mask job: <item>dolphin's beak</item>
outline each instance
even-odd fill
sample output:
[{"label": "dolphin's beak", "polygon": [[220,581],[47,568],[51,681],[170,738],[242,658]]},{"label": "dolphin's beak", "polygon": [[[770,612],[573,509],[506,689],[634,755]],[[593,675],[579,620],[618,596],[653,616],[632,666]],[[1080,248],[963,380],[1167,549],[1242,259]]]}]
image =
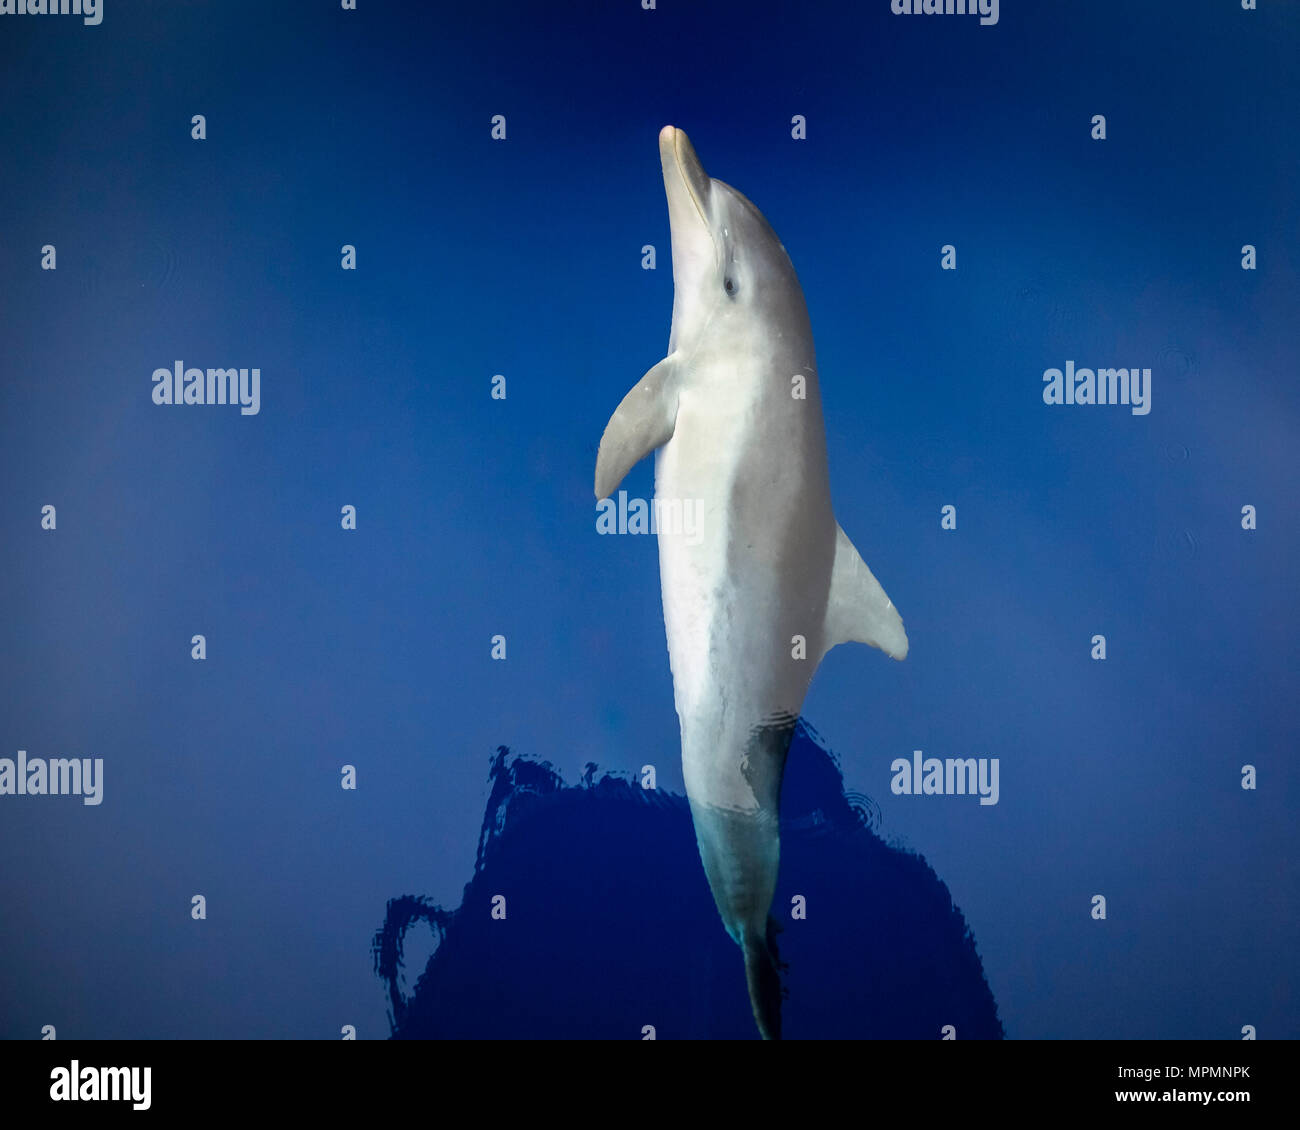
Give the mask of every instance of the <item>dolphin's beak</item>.
[{"label": "dolphin's beak", "polygon": [[674,287],[673,320],[669,346],[670,352],[675,348],[678,335],[690,308],[688,297],[698,295],[716,266],[717,246],[709,220],[712,185],[684,131],[670,125],[663,128],[659,136],[660,153],[669,213]]},{"label": "dolphin's beak", "polygon": [[663,128],[659,136],[660,155],[669,209],[670,224],[674,232],[685,234],[695,224],[703,225],[705,230],[709,230],[708,203],[711,182],[704,170],[689,139],[683,130],[669,125]]}]

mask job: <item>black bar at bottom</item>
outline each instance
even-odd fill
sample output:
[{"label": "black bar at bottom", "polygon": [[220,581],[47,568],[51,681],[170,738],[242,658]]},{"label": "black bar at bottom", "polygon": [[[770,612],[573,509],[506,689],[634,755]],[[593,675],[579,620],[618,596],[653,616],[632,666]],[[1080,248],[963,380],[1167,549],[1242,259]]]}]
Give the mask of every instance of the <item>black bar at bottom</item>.
[{"label": "black bar at bottom", "polygon": [[9,1126],[25,1125],[12,1115],[44,1117],[68,1112],[93,1119],[111,1111],[135,1118],[293,1114],[297,1118],[399,1120],[478,1107],[494,1121],[514,1108],[533,1118],[565,1111],[609,1123],[649,1114],[657,1102],[724,1111],[730,1116],[749,1105],[768,1115],[788,1102],[807,1111],[860,1111],[866,1121],[897,1105],[929,1120],[937,1112],[1105,1113],[1123,1107],[1169,1114],[1204,1109],[1237,1125],[1280,1109],[1295,1081],[1296,1045],[1288,1041],[1105,1041],[720,1044],[663,1041],[662,1049],[589,1043],[468,1042],[10,1041],[0,1051],[0,1107]]}]

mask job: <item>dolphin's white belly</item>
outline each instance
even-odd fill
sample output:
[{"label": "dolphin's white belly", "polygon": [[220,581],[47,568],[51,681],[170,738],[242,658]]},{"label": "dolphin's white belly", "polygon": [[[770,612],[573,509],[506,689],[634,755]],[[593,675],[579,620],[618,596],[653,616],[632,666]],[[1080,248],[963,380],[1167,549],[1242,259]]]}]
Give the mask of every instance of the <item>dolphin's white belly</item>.
[{"label": "dolphin's white belly", "polygon": [[[825,457],[819,404],[813,416],[802,402],[791,402],[781,385],[750,380],[741,387],[759,388],[769,403],[735,396],[736,383],[712,375],[681,391],[673,436],[656,457],[656,497],[697,501],[698,533],[659,531],[659,548],[663,605],[676,707],[681,724],[684,779],[692,806],[775,816],[788,729],[797,717],[821,652],[826,590],[834,555],[835,523],[828,504],[819,508],[816,499],[825,499]],[[780,758],[764,757],[764,741],[780,745]],[[765,481],[758,468],[780,468]],[[795,636],[805,641],[799,658]]]}]

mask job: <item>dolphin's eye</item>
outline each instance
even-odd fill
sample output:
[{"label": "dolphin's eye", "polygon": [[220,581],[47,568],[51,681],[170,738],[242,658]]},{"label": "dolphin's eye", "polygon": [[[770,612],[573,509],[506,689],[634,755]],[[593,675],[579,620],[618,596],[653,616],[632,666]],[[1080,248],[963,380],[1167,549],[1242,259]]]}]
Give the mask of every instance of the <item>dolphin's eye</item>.
[{"label": "dolphin's eye", "polygon": [[738,290],[737,284],[733,278],[729,276],[724,278],[724,288],[728,296],[734,298]]}]

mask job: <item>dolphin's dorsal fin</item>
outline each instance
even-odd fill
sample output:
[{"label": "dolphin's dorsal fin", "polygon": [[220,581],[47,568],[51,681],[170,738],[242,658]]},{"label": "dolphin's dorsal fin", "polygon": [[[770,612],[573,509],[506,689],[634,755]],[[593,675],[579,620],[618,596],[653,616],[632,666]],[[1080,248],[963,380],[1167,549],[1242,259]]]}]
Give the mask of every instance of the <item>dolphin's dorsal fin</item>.
[{"label": "dolphin's dorsal fin", "polygon": [[824,639],[827,652],[838,644],[857,641],[878,648],[899,661],[906,657],[909,645],[900,615],[845,533],[837,524],[835,554],[826,614]]},{"label": "dolphin's dorsal fin", "polygon": [[608,497],[634,465],[652,451],[666,443],[674,431],[678,400],[674,358],[671,354],[652,367],[624,398],[607,424],[598,449],[595,476],[595,493],[598,500]]}]

